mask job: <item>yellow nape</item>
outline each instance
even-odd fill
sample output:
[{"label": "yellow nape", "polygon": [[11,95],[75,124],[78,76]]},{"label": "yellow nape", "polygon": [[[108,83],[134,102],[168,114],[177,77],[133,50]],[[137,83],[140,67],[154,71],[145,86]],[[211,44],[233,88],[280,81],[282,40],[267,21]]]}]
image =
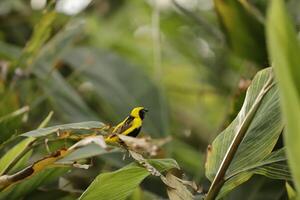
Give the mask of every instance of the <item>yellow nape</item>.
[{"label": "yellow nape", "polygon": [[134,117],[138,118],[139,116],[139,111],[144,109],[144,107],[137,107],[132,110],[130,115],[133,117]]}]

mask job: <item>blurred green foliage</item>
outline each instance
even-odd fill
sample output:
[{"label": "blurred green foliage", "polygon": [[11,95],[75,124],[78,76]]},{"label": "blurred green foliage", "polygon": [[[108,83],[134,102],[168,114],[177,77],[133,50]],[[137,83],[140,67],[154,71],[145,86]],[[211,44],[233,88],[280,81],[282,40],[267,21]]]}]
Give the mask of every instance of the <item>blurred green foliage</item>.
[{"label": "blurred green foliage", "polygon": [[[212,1],[194,0],[183,1],[175,0],[148,1],[132,0],[94,0],[86,10],[74,16],[69,16],[55,12],[53,2],[48,0],[48,6],[42,10],[32,10],[29,1],[17,0],[1,0],[0,6],[0,154],[4,155],[15,143],[9,138],[37,128],[50,111],[55,111],[50,125],[95,120],[114,125],[125,117],[132,108],[139,105],[147,107],[150,111],[145,120],[142,135],[150,135],[155,138],[171,136],[172,140],[164,149],[160,156],[174,158],[190,180],[194,180],[203,186],[205,193],[208,188],[208,181],[205,176],[204,167],[207,146],[234,118],[240,110],[248,85],[247,80],[252,79],[258,70],[267,67],[271,64],[267,54],[265,34],[265,16],[269,1],[249,0],[216,0]],[[90,170],[76,169],[64,176],[72,186],[72,190],[57,187],[57,178],[66,172],[66,169],[44,171],[39,176],[22,183],[28,190],[22,189],[21,184],[17,187],[18,192],[10,199],[40,199],[46,190],[48,199],[74,199],[80,195],[100,172],[110,171],[127,165],[129,160],[122,160],[122,152],[113,152],[106,155],[94,158],[94,165]],[[269,179],[255,176],[225,198],[230,199],[240,199],[244,197],[245,187],[260,191],[255,195],[265,195],[266,185],[271,184]],[[135,191],[130,199],[166,197],[166,193],[156,186],[154,181],[150,179]],[[299,33],[300,26],[299,0],[290,0],[286,2],[295,27]],[[284,181],[275,181],[276,188],[267,190],[280,198],[286,197]],[[37,158],[46,152],[45,147],[39,147],[33,154],[33,158]],[[16,115],[11,114],[27,105],[29,109]],[[0,195],[3,200],[13,193],[8,192]]]}]

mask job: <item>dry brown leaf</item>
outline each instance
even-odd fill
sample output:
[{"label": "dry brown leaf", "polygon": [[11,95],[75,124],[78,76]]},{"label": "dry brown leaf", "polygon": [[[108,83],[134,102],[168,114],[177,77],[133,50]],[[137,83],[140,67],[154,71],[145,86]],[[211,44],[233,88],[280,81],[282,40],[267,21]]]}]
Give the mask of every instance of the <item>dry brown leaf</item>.
[{"label": "dry brown leaf", "polygon": [[182,180],[175,176],[170,172],[168,172],[166,176],[167,184],[167,192],[170,200],[193,200],[194,198],[193,194],[192,194],[182,182]]},{"label": "dry brown leaf", "polygon": [[83,139],[76,143],[67,150],[71,151],[76,149],[87,145],[93,143],[103,148],[104,149],[108,148],[107,147],[106,142],[105,144],[104,137],[101,135],[97,136],[90,136]]}]

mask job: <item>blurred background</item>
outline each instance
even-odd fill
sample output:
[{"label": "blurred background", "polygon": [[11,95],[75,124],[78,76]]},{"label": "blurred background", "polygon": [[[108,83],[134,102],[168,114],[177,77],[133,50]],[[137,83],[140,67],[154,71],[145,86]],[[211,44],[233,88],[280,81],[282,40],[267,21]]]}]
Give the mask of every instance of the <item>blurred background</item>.
[{"label": "blurred background", "polygon": [[[208,183],[204,175],[204,168],[206,148],[213,140],[234,118],[241,105],[250,80],[258,70],[269,66],[266,50],[264,27],[265,14],[269,1],[255,0],[129,0],[72,0],[49,1],[41,0],[1,0],[0,5],[0,140],[1,144],[12,136],[37,128],[38,124],[53,110],[54,115],[49,125],[95,120],[114,125],[125,117],[134,106],[146,106],[150,111],[145,120],[142,134],[157,138],[172,137],[172,141],[166,145],[160,157],[173,157],[182,168],[188,178],[206,187]],[[68,178],[76,189],[85,189],[99,172],[117,169],[126,164],[120,152],[95,158],[92,170],[77,169]],[[300,2],[296,0],[288,0],[287,5],[298,30],[300,26]],[[143,183],[142,187],[151,194],[165,196],[161,188],[154,187],[151,178]],[[30,197],[39,197],[41,191],[33,191]],[[5,116],[16,111],[15,117],[8,120]],[[58,198],[66,196],[66,191],[57,192]]]}]

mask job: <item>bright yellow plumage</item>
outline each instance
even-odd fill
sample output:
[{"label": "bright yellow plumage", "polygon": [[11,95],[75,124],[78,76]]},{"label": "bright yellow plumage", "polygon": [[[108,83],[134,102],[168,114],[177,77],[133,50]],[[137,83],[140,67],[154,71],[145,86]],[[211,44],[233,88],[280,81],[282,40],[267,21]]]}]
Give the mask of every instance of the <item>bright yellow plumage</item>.
[{"label": "bright yellow plumage", "polygon": [[125,120],[120,123],[113,129],[112,134],[111,134],[105,138],[105,142],[110,143],[115,143],[120,141],[119,137],[116,135],[120,134],[128,136],[136,137],[139,133],[141,129],[143,120],[145,115],[145,114],[148,110],[143,107],[137,107],[133,109],[130,114]]}]

